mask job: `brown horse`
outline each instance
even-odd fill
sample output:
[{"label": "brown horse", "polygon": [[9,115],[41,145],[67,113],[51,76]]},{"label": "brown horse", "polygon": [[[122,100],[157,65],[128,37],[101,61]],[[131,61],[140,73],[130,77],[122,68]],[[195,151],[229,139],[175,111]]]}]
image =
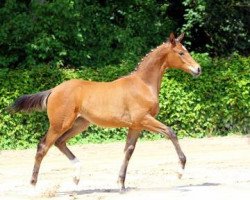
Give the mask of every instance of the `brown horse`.
[{"label": "brown horse", "polygon": [[[25,95],[16,100],[12,107],[14,111],[47,110],[50,126],[46,134],[41,140],[38,145],[32,177],[31,184],[36,185],[41,162],[51,146],[55,144],[68,158],[75,166],[76,173],[74,176],[74,182],[78,184],[80,177],[80,162],[65,144],[70,138],[87,129],[90,123],[105,127],[124,127],[128,128],[128,133],[124,151],[125,155],[119,174],[118,182],[121,186],[121,189],[125,189],[124,183],[128,164],[135,147],[138,138],[142,130],[146,130],[162,134],[171,140],[179,157],[181,170],[185,169],[186,158],[180,147],[177,137],[173,130],[169,127],[156,120],[155,117],[159,111],[159,95],[162,78],[166,69],[173,68],[181,69],[195,76],[201,75],[201,67],[192,58],[186,48],[181,44],[184,34],[180,35],[177,39],[172,32],[167,42],[159,46],[144,57],[134,72],[111,82],[93,82],[81,80],[72,80],[66,81],[52,89],[35,94]],[[180,172],[178,177],[182,177],[182,172]]]}]

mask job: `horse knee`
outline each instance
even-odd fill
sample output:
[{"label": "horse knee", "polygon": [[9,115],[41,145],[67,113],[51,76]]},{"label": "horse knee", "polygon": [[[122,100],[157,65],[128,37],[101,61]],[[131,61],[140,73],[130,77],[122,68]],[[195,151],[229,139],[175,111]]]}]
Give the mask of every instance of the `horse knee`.
[{"label": "horse knee", "polygon": [[128,148],[129,153],[130,152],[133,152],[135,148],[135,146],[134,145],[130,145]]},{"label": "horse knee", "polygon": [[127,150],[127,153],[130,158],[133,152],[134,152],[135,146],[136,145],[130,145]]},{"label": "horse knee", "polygon": [[43,149],[39,149],[37,152],[35,157],[36,161],[41,161],[45,155],[46,153]]},{"label": "horse knee", "polygon": [[135,148],[135,146],[134,145],[130,145],[127,150],[126,152],[125,159],[128,161],[131,157]]}]

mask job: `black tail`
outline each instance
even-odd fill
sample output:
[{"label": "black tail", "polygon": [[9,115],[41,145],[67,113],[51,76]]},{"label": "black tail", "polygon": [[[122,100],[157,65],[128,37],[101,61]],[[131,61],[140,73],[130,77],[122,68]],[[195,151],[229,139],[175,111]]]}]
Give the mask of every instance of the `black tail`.
[{"label": "black tail", "polygon": [[10,108],[10,110],[16,112],[20,111],[24,111],[28,112],[33,110],[37,110],[37,111],[41,110],[45,110],[47,107],[47,102],[48,98],[52,91],[53,90],[46,90],[48,91],[43,91],[35,94],[25,95],[18,98],[13,104]]}]

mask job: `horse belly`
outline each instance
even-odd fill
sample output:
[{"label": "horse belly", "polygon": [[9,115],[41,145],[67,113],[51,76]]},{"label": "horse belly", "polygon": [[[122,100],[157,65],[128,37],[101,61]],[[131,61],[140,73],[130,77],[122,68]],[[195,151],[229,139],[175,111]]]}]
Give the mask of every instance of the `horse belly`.
[{"label": "horse belly", "polygon": [[83,117],[93,124],[103,127],[111,127],[115,128],[124,127],[130,127],[131,125],[132,124],[128,115],[124,114],[111,113],[107,112],[104,111],[104,112],[97,113],[93,112],[84,112],[80,115]]},{"label": "horse belly", "polygon": [[104,127],[116,127],[114,128],[121,127],[128,127],[132,124],[131,122],[131,118],[129,113],[126,109],[122,102],[117,99],[115,100],[117,101],[105,101],[105,99],[100,100],[100,98],[98,102],[94,101],[89,101],[92,103],[87,103],[83,105],[82,110],[80,115],[86,119],[90,122],[96,125]]}]

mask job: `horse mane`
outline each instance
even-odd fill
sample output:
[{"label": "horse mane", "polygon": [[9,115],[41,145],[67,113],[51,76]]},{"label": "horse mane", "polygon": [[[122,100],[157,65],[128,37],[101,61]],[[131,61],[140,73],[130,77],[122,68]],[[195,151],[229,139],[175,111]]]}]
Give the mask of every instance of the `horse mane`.
[{"label": "horse mane", "polygon": [[161,47],[162,47],[169,44],[169,41],[165,42],[164,42],[158,46],[152,49],[143,57],[141,59],[137,64],[133,71],[132,70],[129,74],[122,76],[119,78],[118,79],[127,77],[128,76],[132,75],[140,70],[144,68],[144,63],[152,54],[161,49]]},{"label": "horse mane", "polygon": [[138,63],[135,69],[130,73],[132,74],[136,72],[140,69],[144,67],[143,66],[144,60],[145,62],[147,58],[148,59],[152,53],[156,53],[154,52],[160,49],[160,47],[162,47],[164,45],[168,44],[168,42],[163,42],[162,44],[150,50],[149,53],[148,53],[143,57],[141,59]]}]

